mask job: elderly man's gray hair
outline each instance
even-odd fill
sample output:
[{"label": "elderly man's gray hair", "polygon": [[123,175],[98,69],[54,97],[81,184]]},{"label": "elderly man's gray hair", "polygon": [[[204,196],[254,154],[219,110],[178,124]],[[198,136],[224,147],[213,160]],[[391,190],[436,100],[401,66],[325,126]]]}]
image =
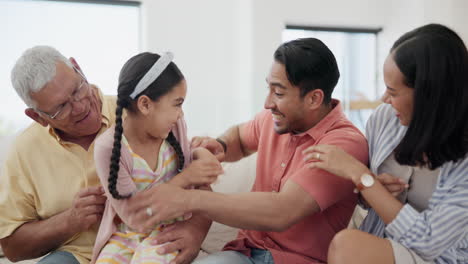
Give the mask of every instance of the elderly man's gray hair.
[{"label": "elderly man's gray hair", "polygon": [[12,84],[18,94],[27,106],[32,108],[36,108],[36,102],[31,97],[31,93],[40,91],[45,85],[55,77],[56,73],[56,66],[57,62],[62,62],[71,68],[73,67],[70,61],[54,48],[49,46],[36,46],[25,51],[17,61],[12,70],[11,77]]}]

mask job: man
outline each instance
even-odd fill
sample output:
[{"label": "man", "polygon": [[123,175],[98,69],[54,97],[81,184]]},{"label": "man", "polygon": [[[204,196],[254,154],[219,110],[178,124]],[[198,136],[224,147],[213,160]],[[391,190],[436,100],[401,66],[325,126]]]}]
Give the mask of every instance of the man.
[{"label": "man", "polygon": [[[38,46],[28,50],[19,58],[12,71],[12,83],[17,92],[28,107],[24,113],[35,121],[17,137],[13,147],[2,168],[2,175],[0,189],[0,242],[6,257],[13,261],[35,258],[49,254],[38,263],[89,263],[99,223],[104,209],[105,197],[95,171],[93,152],[93,143],[96,138],[115,122],[116,97],[105,96],[93,85],[89,84],[77,62],[72,57],[69,61],[55,49],[45,46]],[[172,242],[159,249],[164,252],[181,251],[175,261],[179,263],[189,263],[197,254],[211,222],[205,218],[195,216],[191,220],[177,225],[169,232],[163,233],[161,237]]]},{"label": "man", "polygon": [[195,263],[326,263],[328,247],[333,236],[347,226],[356,203],[353,183],[318,169],[309,169],[304,160],[303,150],[312,145],[326,144],[339,146],[361,161],[367,164],[368,150],[365,138],[344,116],[339,101],[330,98],[339,77],[336,61],[330,50],[318,39],[309,38],[296,40],[283,44],[276,50],[270,73],[266,79],[269,90],[265,103],[265,110],[257,115],[252,121],[232,127],[217,139],[205,138],[194,138],[191,146],[204,146],[227,161],[236,161],[257,151],[257,173],[255,183],[250,193],[230,194],[215,193],[197,190],[187,190],[163,184],[146,194],[153,202],[148,210],[155,213],[149,215],[145,214],[146,204],[135,205],[134,219],[139,220],[146,219],[146,225],[150,226],[164,219],[170,219],[188,212],[197,212],[205,214],[215,221],[241,229],[237,239],[227,244],[222,252],[211,255]]}]

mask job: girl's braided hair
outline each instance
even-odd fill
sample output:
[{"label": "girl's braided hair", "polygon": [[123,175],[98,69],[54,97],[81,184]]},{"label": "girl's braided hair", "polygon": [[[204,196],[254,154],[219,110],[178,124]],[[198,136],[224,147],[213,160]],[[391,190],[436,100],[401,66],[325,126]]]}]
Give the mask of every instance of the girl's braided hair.
[{"label": "girl's braided hair", "polygon": [[[146,52],[137,55],[129,59],[125,64],[120,72],[118,89],[114,140],[111,157],[110,169],[108,181],[108,190],[115,199],[122,199],[129,198],[132,194],[121,195],[117,189],[117,183],[122,146],[121,141],[123,132],[122,119],[123,108],[131,112],[136,110],[135,104],[141,95],[145,95],[154,101],[168,93],[185,78],[174,62],[171,62],[158,78],[133,99],[130,96],[138,83],[160,57],[160,55],[152,53]],[[167,140],[174,149],[178,158],[178,166],[179,172],[184,167],[184,155],[181,146],[171,131],[168,136]]]}]

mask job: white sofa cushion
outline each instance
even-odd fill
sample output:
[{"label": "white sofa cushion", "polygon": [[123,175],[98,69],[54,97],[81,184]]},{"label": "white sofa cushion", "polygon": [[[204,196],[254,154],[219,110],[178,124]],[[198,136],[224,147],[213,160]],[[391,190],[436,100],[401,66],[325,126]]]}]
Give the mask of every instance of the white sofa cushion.
[{"label": "white sofa cushion", "polygon": [[[213,192],[230,193],[249,192],[251,189],[255,179],[256,171],[256,154],[254,154],[235,163],[223,163],[224,174],[219,177],[217,182],[212,184]],[[238,230],[237,228],[233,228],[219,223],[214,222],[205,240],[202,245],[202,250],[209,253],[219,251],[228,242],[232,240],[236,237]]]}]

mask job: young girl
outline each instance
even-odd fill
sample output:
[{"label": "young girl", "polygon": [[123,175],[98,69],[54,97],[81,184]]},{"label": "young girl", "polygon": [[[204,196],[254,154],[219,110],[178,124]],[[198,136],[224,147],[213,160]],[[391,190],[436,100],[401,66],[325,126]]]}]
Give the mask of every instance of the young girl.
[{"label": "young girl", "polygon": [[[178,68],[172,61],[172,53],[166,53],[162,56],[150,53],[142,53],[131,58],[122,68],[119,78],[115,128],[110,128],[97,139],[95,145],[95,160],[97,173],[105,190],[108,199],[94,248],[92,263],[168,263],[176,257],[176,252],[160,256],[156,251],[157,247],[149,243],[161,232],[162,223],[145,233],[137,232],[139,226],[132,226],[127,209],[129,197],[136,192],[147,189],[154,185],[166,182],[186,188],[212,183],[222,171],[220,164],[210,152],[201,148],[193,150],[192,155],[186,133],[186,127],[183,117],[182,105],[186,95],[186,83],[182,74]],[[149,206],[145,212],[151,217],[152,212]],[[126,109],[126,119],[122,120],[123,109]],[[180,217],[175,221],[182,221],[184,217]],[[193,155],[194,162],[190,163]],[[168,221],[163,224],[174,222]]]}]

